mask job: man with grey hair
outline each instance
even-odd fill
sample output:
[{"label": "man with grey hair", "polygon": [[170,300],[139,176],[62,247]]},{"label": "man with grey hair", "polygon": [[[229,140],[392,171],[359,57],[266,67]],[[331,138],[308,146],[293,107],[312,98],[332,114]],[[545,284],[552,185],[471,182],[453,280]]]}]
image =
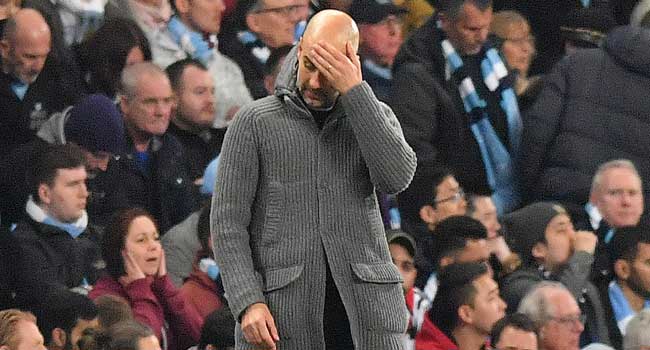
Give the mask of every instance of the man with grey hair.
[{"label": "man with grey hair", "polygon": [[34,9],[21,9],[7,21],[0,43],[1,68],[0,75],[0,136],[0,156],[4,156],[17,146],[34,140],[39,129],[47,120],[50,114],[57,112],[74,103],[80,91],[75,91],[73,80],[77,77],[64,69],[50,53],[51,47],[51,34],[50,29],[42,15]]},{"label": "man with grey hair", "polygon": [[598,237],[598,244],[596,248],[592,279],[599,289],[603,290],[613,277],[612,272],[612,263],[610,259],[610,243],[614,238],[616,230],[625,227],[632,227],[638,224],[644,209],[644,198],[642,186],[642,180],[633,162],[626,159],[616,159],[605,162],[599,166],[592,180],[589,202],[584,206],[584,211],[573,215],[578,229],[594,231]]},{"label": "man with grey hair", "polygon": [[625,335],[623,341],[623,350],[650,350],[650,328],[650,309],[645,309],[640,312],[631,320],[627,326]]},{"label": "man with grey hair", "polygon": [[174,100],[171,84],[165,72],[152,63],[146,62],[129,66],[124,69],[121,76],[120,106],[125,124],[127,148],[127,155],[111,160],[106,175],[107,179],[112,182],[112,191],[107,194],[110,210],[130,206],[137,206],[147,209],[156,219],[160,232],[164,232],[169,228],[183,220],[198,207],[198,199],[187,171],[183,148],[177,139],[167,132]]},{"label": "man with grey hair", "polygon": [[527,293],[520,303],[517,312],[525,314],[535,323],[539,331],[539,350],[580,350],[580,336],[584,329],[584,318],[575,299],[569,290],[560,282],[544,281],[539,283]]}]

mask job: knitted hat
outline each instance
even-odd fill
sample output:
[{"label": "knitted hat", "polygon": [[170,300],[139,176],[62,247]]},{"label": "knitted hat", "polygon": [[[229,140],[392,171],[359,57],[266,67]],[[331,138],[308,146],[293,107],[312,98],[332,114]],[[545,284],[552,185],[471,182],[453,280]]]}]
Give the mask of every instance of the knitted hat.
[{"label": "knitted hat", "polygon": [[400,230],[387,230],[386,234],[387,238],[387,242],[390,244],[394,243],[399,245],[405,248],[413,258],[416,252],[416,244],[414,240],[411,236],[404,232]]},{"label": "knitted hat", "polygon": [[532,255],[531,250],[537,242],[544,242],[546,229],[550,221],[559,214],[567,214],[566,210],[561,205],[551,202],[537,202],[506,215],[503,219],[503,223],[506,241],[512,250],[519,254],[523,261],[530,261]]},{"label": "knitted hat", "polygon": [[107,96],[100,94],[93,94],[84,98],[71,109],[69,116],[65,123],[64,129],[65,137],[68,142],[72,142],[91,152],[95,152],[102,151],[114,154],[121,154],[125,152],[126,144],[123,120],[115,104]]}]

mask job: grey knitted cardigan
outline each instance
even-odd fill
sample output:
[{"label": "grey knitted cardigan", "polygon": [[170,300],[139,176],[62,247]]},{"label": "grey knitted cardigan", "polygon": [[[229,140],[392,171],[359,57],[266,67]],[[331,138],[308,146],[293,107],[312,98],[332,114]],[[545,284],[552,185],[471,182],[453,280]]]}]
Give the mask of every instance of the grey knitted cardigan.
[{"label": "grey knitted cardigan", "polygon": [[[375,193],[375,186],[386,193],[396,193],[407,187],[415,171],[416,157],[404,138],[398,121],[390,108],[377,100],[365,81],[341,97],[321,130],[296,94],[296,48],[287,57],[276,84],[276,94],[253,102],[240,111],[225,137],[213,199],[211,219],[216,260],[221,270],[228,301],[234,315],[238,320],[249,304],[264,302],[269,306],[279,332],[278,350],[324,349],[323,320],[327,260],[350,321],[351,331],[356,350],[402,349],[401,338],[407,327],[407,312],[400,284],[400,274],[391,261]],[[239,323],[236,328],[236,349],[254,349],[244,340]]]}]

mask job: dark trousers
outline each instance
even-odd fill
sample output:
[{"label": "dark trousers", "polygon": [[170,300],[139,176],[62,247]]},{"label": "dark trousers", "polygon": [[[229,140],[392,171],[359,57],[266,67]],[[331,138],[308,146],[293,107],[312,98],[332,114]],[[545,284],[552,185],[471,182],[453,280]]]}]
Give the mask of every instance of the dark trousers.
[{"label": "dark trousers", "polygon": [[348,317],[336,286],[332,277],[330,269],[328,264],[327,268],[326,291],[324,313],[323,319],[324,323],[324,333],[326,348],[328,350],[354,350]]}]

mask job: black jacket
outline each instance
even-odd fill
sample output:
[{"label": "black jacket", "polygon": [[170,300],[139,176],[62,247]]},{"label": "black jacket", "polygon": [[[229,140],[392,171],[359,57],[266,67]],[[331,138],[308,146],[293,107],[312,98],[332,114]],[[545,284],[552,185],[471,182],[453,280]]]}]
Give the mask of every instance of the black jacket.
[{"label": "black jacket", "polygon": [[650,64],[650,30],[630,27],[619,27],[612,31],[607,38],[602,49],[584,50],[566,58],[545,78],[544,86],[536,103],[524,117],[524,126],[520,164],[521,177],[530,201],[543,200],[554,200],[584,205],[588,199],[592,178],[598,166],[606,161],[619,158],[627,158],[634,162],[643,180],[646,202],[650,196],[650,138],[650,114]]},{"label": "black jacket", "polygon": [[[422,171],[430,171],[439,166],[445,166],[451,169],[459,182],[468,192],[485,193],[490,191],[479,147],[470,129],[470,116],[465,112],[456,81],[447,82],[445,78],[445,62],[440,43],[442,39],[440,31],[436,27],[436,18],[434,17],[423,26],[414,32],[402,46],[393,64],[393,89],[389,102],[400,122],[407,141],[417,154],[418,166],[416,177],[428,177]],[[400,206],[404,220],[418,220],[418,212],[423,203],[421,197],[423,190],[412,185],[399,196]],[[488,112],[493,126],[505,145],[507,145],[507,123],[505,115],[499,105],[500,97],[493,93],[487,93],[483,97],[488,103]],[[482,77],[472,78],[478,92],[487,91]]]},{"label": "black jacket", "polygon": [[95,230],[90,225],[78,238],[73,238],[66,232],[56,227],[28,219],[18,224],[13,234],[12,254],[14,271],[16,278],[16,295],[17,303],[22,306],[29,306],[44,300],[49,293],[61,289],[68,289],[80,286],[84,278],[91,286],[100,276],[100,271],[103,267],[99,245],[100,238]]},{"label": "black jacket", "polygon": [[152,138],[149,148],[151,170],[150,174],[143,173],[138,167],[131,139],[127,140],[132,149],[129,153],[111,161],[104,176],[107,186],[105,214],[109,215],[118,209],[136,206],[141,207],[149,211],[156,220],[161,235],[174,225],[182,221],[194,211],[198,209],[198,192],[193,189],[192,182],[186,169],[186,161],[184,151],[178,140],[169,133]]}]

